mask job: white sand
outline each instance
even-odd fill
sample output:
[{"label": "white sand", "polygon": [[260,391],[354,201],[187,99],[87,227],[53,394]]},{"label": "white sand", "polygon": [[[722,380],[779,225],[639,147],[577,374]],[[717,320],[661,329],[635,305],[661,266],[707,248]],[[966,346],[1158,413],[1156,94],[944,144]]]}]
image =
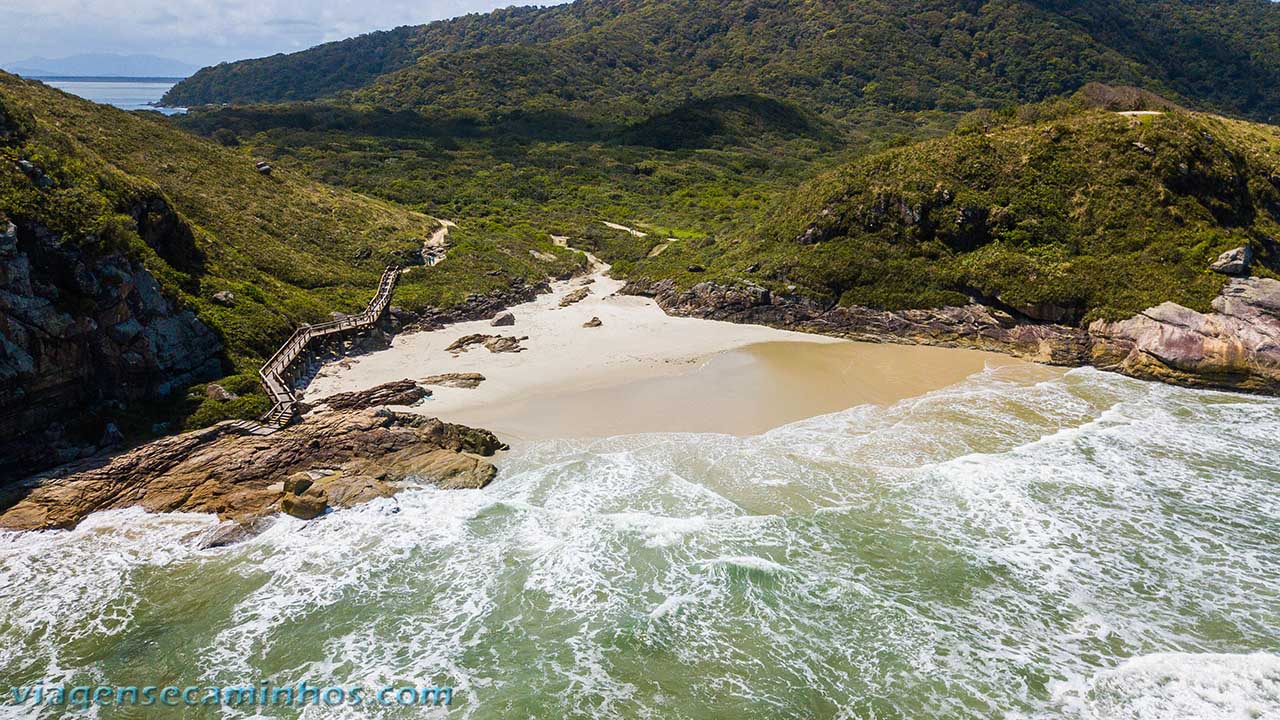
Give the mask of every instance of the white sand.
[{"label": "white sand", "polygon": [[[583,277],[553,284],[553,293],[513,308],[515,326],[494,328],[489,320],[456,324],[440,330],[397,336],[390,349],[328,365],[315,376],[304,397],[310,403],[335,393],[366,389],[387,382],[453,372],[483,374],[487,379],[476,389],[432,387],[434,396],[410,410],[492,430],[509,440],[555,437],[577,437],[671,430],[751,434],[807,417],[867,402],[887,403],[954,383],[989,365],[1017,362],[1003,356],[961,350],[857,343],[757,326],[667,316],[651,299],[613,295],[624,283],[604,277],[604,266],[597,266],[589,297],[564,309],[558,306],[562,297],[584,285]],[[492,353],[479,344],[456,356],[444,349],[460,337],[474,333],[524,337],[522,353]],[[593,316],[602,319],[602,327],[583,328]]]},{"label": "white sand", "polygon": [[[416,409],[446,417],[462,409],[526,398],[532,393],[580,390],[684,371],[715,353],[759,342],[789,340],[813,343],[834,343],[840,340],[761,327],[667,316],[650,298],[613,295],[624,283],[604,277],[602,266],[593,274],[589,297],[564,309],[558,306],[562,296],[583,286],[584,277],[553,284],[553,292],[511,309],[517,324],[507,327],[492,327],[489,320],[460,323],[435,331],[396,336],[390,349],[350,359],[348,369],[334,362],[321,369],[304,394],[309,403],[334,393],[358,390],[403,378],[416,379],[449,372],[481,372],[488,379],[476,389],[433,388],[434,398]],[[521,353],[492,353],[480,345],[456,356],[444,349],[464,335],[477,333],[528,338]],[[604,323],[596,328],[581,327],[594,316]]]}]

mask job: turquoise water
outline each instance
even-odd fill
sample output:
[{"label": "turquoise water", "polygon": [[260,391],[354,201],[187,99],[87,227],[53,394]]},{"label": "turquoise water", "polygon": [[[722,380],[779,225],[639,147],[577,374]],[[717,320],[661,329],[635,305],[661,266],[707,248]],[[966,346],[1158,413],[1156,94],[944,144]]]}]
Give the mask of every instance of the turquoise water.
[{"label": "turquoise water", "polygon": [[[1280,401],[1185,390],[1079,369],[1046,381],[1044,372],[1019,366],[986,371],[956,386],[886,408],[864,407],[802,421],[756,437],[676,434],[535,443],[513,450],[494,485],[482,492],[421,489],[308,524],[285,518],[254,540],[220,550],[198,548],[213,519],[124,511],[98,514],[73,532],[0,535],[0,688],[18,684],[241,684],[265,677],[277,683],[453,685],[452,718],[1270,718],[1280,710]],[[443,717],[445,712],[312,707],[302,717]],[[297,717],[297,710],[223,708],[186,712],[187,717]],[[156,713],[103,709],[98,717],[154,717]],[[37,717],[35,711],[0,707],[0,716]]]},{"label": "turquoise water", "polygon": [[176,82],[172,81],[145,81],[125,79],[115,80],[58,80],[50,79],[41,81],[50,86],[95,102],[112,105],[127,110],[153,110],[168,114],[184,113],[186,109],[153,107]]}]

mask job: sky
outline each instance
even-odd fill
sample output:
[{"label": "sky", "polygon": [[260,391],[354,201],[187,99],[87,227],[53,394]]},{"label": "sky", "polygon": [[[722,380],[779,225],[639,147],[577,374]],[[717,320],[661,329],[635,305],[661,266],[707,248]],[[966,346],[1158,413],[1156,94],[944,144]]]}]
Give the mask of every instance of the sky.
[{"label": "sky", "polygon": [[407,24],[415,24],[513,5],[556,4],[555,0],[239,0],[0,0],[0,28],[6,29],[0,62],[11,62],[35,56],[56,58],[90,52],[158,55],[201,66],[220,62],[304,49],[320,43]]}]

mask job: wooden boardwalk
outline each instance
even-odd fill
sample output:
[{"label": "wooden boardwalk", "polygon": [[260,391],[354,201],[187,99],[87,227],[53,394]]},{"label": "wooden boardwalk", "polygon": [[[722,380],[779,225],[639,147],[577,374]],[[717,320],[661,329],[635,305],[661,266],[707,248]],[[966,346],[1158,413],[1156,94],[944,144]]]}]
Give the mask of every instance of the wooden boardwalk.
[{"label": "wooden boardwalk", "polygon": [[402,271],[400,267],[393,265],[386,268],[379,281],[377,292],[363,313],[330,322],[300,326],[259,370],[260,379],[274,406],[256,422],[246,420],[233,423],[232,428],[253,435],[269,435],[290,424],[298,413],[298,400],[287,379],[293,366],[315,340],[326,337],[371,328],[379,321],[389,305],[393,289]]},{"label": "wooden boardwalk", "polygon": [[[363,313],[330,322],[301,326],[293,334],[259,370],[260,379],[273,403],[272,408],[257,421],[243,420],[232,423],[230,427],[243,433],[263,436],[272,434],[290,424],[297,417],[299,401],[288,380],[294,365],[306,352],[312,342],[326,337],[365,330],[374,327],[388,309],[394,288],[403,270],[399,265],[387,266],[380,279],[376,293]],[[426,266],[433,266],[444,260],[444,247],[437,247],[423,253]]]}]

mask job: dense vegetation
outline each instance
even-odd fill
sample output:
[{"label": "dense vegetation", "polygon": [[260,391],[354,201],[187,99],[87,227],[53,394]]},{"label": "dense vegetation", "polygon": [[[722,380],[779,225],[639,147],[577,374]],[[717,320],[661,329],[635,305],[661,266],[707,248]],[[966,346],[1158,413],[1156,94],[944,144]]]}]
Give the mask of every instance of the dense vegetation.
[{"label": "dense vegetation", "polygon": [[1073,91],[1090,81],[1136,84],[1205,106],[1265,119],[1280,111],[1280,10],[1267,0],[1204,3],[1197,0],[855,0],[579,0],[569,5],[540,9],[515,9],[371,35],[294,54],[211,67],[175,87],[166,100],[175,104],[315,99],[354,89],[356,98],[386,107],[431,107],[462,111],[557,110],[610,119],[660,112],[689,99],[752,93],[785,100],[840,119],[868,108],[951,111],[1037,100]]},{"label": "dense vegetation", "polygon": [[[387,262],[411,262],[438,221],[398,205],[318,183],[283,167],[266,176],[256,172],[253,157],[243,150],[229,149],[174,128],[159,115],[129,113],[83,100],[0,72],[0,133],[8,138],[0,144],[0,217],[43,225],[61,236],[63,243],[83,244],[87,250],[122,250],[140,259],[178,304],[188,306],[224,337],[232,377],[226,381],[238,392],[256,392],[255,368],[299,323],[325,320],[331,311],[356,312],[367,303]],[[541,235],[511,233],[502,246],[463,228],[448,268],[440,272],[417,271],[406,275],[395,301],[411,309],[459,303],[470,293],[502,287],[515,276],[536,280],[574,268],[579,261]],[[163,235],[169,244],[159,246],[155,233],[142,232],[126,208],[150,197],[160,197],[179,214],[182,227]],[[233,407],[204,407],[195,420],[204,423],[226,413],[250,414],[266,401],[257,395]],[[20,169],[19,160],[39,166],[48,181],[36,184]],[[212,301],[214,293],[232,290],[239,300],[230,308]]]},{"label": "dense vegetation", "polygon": [[[621,276],[675,279],[679,283],[749,281],[834,302],[906,309],[979,299],[1029,317],[1066,322],[1128,315],[1167,299],[1204,310],[1222,282],[1205,268],[1224,249],[1249,243],[1262,259],[1264,274],[1279,266],[1280,135],[1274,128],[1185,110],[1181,106],[1266,120],[1280,113],[1280,7],[1264,0],[1204,3],[1187,0],[855,0],[582,0],[550,8],[517,8],[373,34],[296,53],[208,68],[175,88],[166,99],[175,104],[219,103],[170,119],[94,106],[35,84],[0,75],[0,127],[7,160],[31,159],[48,168],[56,186],[34,190],[7,167],[0,174],[0,214],[37,218],[75,242],[113,243],[139,256],[178,301],[193,308],[226,338],[233,390],[253,391],[252,369],[296,325],[364,304],[384,263],[410,257],[441,217],[460,222],[450,263],[405,277],[395,302],[411,309],[460,303],[468,295],[568,272],[582,260],[551,244],[549,234],[565,234],[609,260]],[[152,193],[177,208],[190,234],[190,248],[156,247],[121,208]],[[192,424],[256,410],[259,397],[231,407],[211,401],[191,415]],[[1142,91],[1085,85],[1093,80],[1139,84],[1179,103]],[[226,308],[210,298],[228,289],[244,300]],[[640,228],[643,237],[606,228],[605,220]],[[259,157],[277,168],[269,177],[253,171]],[[1160,115],[1120,116],[1114,110],[1160,110]]]},{"label": "dense vegetation", "polygon": [[467,220],[469,228],[483,222],[486,233],[497,237],[522,228],[576,236],[602,220],[656,223],[672,234],[706,234],[724,225],[753,217],[774,201],[775,194],[810,176],[815,161],[829,162],[869,146],[889,144],[903,134],[942,134],[953,120],[934,114],[886,116],[874,131],[860,136],[836,135],[816,117],[774,101],[750,95],[695,102],[634,123],[587,123],[556,113],[516,113],[480,117],[312,103],[196,110],[177,121],[189,129],[249,148],[282,167],[304,168],[320,181],[352,187],[442,217]]},{"label": "dense vegetation", "polygon": [[[814,179],[771,213],[744,241],[696,245],[674,243],[655,262],[632,250],[632,274],[675,277],[685,285],[704,280],[753,280],[780,292],[801,292],[835,302],[894,309],[964,303],[973,297],[1035,319],[1070,322],[1127,317],[1166,300],[1205,311],[1223,281],[1207,267],[1222,251],[1249,244],[1263,261],[1262,275],[1280,267],[1280,128],[1179,110],[1146,95],[1137,99],[1169,108],[1157,114],[1124,115],[1097,106],[1082,94],[1074,99],[968,116],[953,135],[871,155]],[[694,264],[707,266],[707,273],[682,270]]]}]

